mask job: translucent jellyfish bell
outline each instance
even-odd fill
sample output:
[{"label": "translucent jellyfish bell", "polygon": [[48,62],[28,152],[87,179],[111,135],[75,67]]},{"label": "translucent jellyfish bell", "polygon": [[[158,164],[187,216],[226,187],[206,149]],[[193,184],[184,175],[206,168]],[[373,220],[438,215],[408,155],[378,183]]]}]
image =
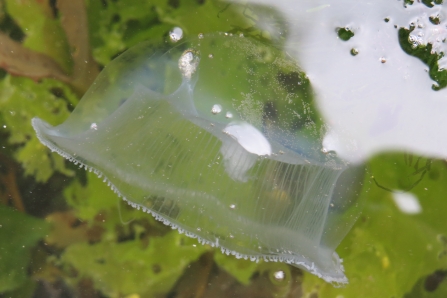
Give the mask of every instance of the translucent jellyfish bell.
[{"label": "translucent jellyfish bell", "polygon": [[153,52],[148,44],[143,43],[127,51],[107,66],[67,120],[63,124],[53,127],[36,117],[32,122],[40,140],[52,150],[87,169],[91,169],[109,183],[113,190],[134,206],[150,213],[156,218],[205,244],[221,248],[222,252],[246,259],[286,262],[307,270],[330,282],[347,283],[341,262],[334,250],[352,225],[355,216],[345,214],[358,211],[347,198],[354,176],[361,177],[334,154],[322,151],[323,123],[313,107],[310,86],[305,76],[296,65],[279,50],[250,38],[213,35],[186,41],[165,52]]}]

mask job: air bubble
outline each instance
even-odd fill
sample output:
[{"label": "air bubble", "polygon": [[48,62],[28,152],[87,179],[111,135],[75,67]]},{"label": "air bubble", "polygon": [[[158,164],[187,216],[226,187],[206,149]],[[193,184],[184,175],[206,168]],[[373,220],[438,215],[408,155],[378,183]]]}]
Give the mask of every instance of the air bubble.
[{"label": "air bubble", "polygon": [[174,27],[170,32],[169,35],[172,42],[176,42],[183,38],[183,31],[182,29],[178,27]]},{"label": "air bubble", "polygon": [[98,127],[96,123],[92,123],[90,126],[90,129],[95,130],[97,130]]},{"label": "air bubble", "polygon": [[214,58],[213,54],[209,54],[208,57],[210,58]]},{"label": "air bubble", "polygon": [[199,39],[203,39],[204,38],[204,34],[203,33],[199,33],[198,36]]},{"label": "air bubble", "polygon": [[423,33],[421,32],[420,31],[417,35],[414,34],[410,34],[408,38],[408,40],[412,47],[414,49],[418,47],[423,46],[425,45],[423,37]]},{"label": "air bubble", "polygon": [[229,207],[231,208],[229,209],[235,209],[236,207],[236,205],[235,204],[231,204]]},{"label": "air bubble", "polygon": [[284,271],[280,270],[275,272],[274,271],[273,275],[276,280],[280,281],[284,279],[285,278],[285,274]]},{"label": "air bubble", "polygon": [[212,114],[216,115],[217,114],[221,112],[222,110],[222,106],[218,104],[217,104],[213,105],[213,106],[211,110]]},{"label": "air bubble", "polygon": [[226,112],[226,113],[225,117],[228,118],[232,118],[233,116],[234,115],[230,112]]}]

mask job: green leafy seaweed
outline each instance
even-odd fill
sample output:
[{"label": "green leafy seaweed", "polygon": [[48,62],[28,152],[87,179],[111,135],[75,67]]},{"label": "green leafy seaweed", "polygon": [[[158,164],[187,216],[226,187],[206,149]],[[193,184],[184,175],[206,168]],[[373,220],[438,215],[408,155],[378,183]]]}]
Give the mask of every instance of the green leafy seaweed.
[{"label": "green leafy seaweed", "polygon": [[33,175],[37,181],[46,182],[54,172],[58,171],[68,176],[72,176],[74,173],[66,167],[63,158],[48,152],[47,148],[40,143],[31,125],[31,119],[37,116],[45,118],[51,123],[56,124],[61,122],[68,117],[69,113],[68,106],[77,103],[77,98],[64,83],[53,80],[44,80],[38,83],[26,78],[20,77],[13,77],[8,75],[4,79],[0,81],[0,109],[2,114],[3,126],[9,133],[9,144],[19,145],[15,153],[15,157],[23,166],[27,175]]},{"label": "green leafy seaweed", "polygon": [[95,244],[82,243],[73,245],[68,248],[62,257],[62,262],[73,265],[79,273],[81,278],[86,276],[94,281],[96,287],[104,293],[112,297],[137,293],[143,293],[148,297],[152,297],[157,293],[166,293],[174,284],[188,264],[196,259],[205,251],[205,247],[196,245],[196,241],[173,231],[162,237],[155,237],[151,238],[147,247],[143,247],[141,241],[137,239],[120,243],[105,241]]}]

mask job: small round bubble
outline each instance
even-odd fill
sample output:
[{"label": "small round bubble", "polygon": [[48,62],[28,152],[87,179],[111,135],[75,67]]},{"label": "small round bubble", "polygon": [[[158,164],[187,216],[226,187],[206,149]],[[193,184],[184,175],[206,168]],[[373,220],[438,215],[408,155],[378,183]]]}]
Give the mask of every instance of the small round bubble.
[{"label": "small round bubble", "polygon": [[284,271],[280,270],[275,272],[274,271],[273,275],[276,280],[280,281],[284,279],[285,275]]},{"label": "small round bubble", "polygon": [[199,33],[198,36],[199,39],[203,39],[204,38],[204,34],[203,33]]},{"label": "small round bubble", "polygon": [[212,114],[216,115],[217,114],[221,112],[222,110],[222,106],[218,104],[217,104],[213,105],[213,106],[211,110]]},{"label": "small round bubble", "polygon": [[174,27],[170,32],[169,35],[172,42],[176,42],[183,38],[183,31],[182,29],[178,27]]},{"label": "small round bubble", "polygon": [[95,130],[99,129],[98,128],[97,124],[96,123],[92,123],[90,126],[90,129]]},{"label": "small round bubble", "polygon": [[228,118],[232,118],[233,116],[234,115],[230,112],[226,112],[226,113],[225,117]]}]

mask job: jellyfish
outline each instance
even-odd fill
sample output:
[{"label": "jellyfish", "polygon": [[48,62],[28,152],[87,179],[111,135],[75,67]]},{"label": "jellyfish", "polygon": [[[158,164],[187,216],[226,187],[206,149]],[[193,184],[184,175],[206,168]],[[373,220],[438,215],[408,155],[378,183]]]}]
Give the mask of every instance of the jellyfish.
[{"label": "jellyfish", "polygon": [[54,127],[35,117],[32,124],[41,142],[64,157],[103,178],[116,193],[134,207],[152,214],[155,218],[202,243],[220,248],[224,253],[245,259],[284,262],[306,270],[330,282],[342,284],[347,282],[342,263],[335,249],[352,225],[358,211],[352,191],[362,175],[333,152],[326,152],[322,146],[325,126],[312,101],[312,90],[306,76],[292,59],[279,49],[252,38],[222,34],[212,34],[180,41],[170,49],[154,50],[148,42],[137,45],[118,57],[105,68],[64,123]]}]

